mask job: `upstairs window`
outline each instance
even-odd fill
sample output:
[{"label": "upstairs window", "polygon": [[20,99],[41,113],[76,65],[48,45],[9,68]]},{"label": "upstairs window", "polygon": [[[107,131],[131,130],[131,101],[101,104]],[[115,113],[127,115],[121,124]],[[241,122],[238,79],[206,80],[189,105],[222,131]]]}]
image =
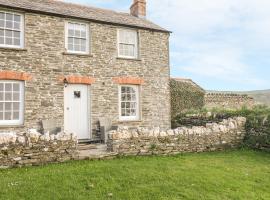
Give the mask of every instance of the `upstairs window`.
[{"label": "upstairs window", "polygon": [[128,29],[119,29],[118,32],[118,55],[119,57],[128,58],[137,58],[138,56],[138,35],[137,31]]},{"label": "upstairs window", "polygon": [[80,53],[85,54],[89,53],[89,25],[84,23],[71,22],[67,22],[66,25],[66,46],[67,52],[72,53]]},{"label": "upstairs window", "polygon": [[120,113],[120,120],[126,121],[133,120],[139,120],[139,86],[133,85],[123,85],[119,87],[119,95],[120,103],[119,101],[120,107],[119,106]]},{"label": "upstairs window", "polygon": [[24,22],[23,15],[16,13],[0,11],[0,47],[8,47],[19,48],[23,48],[24,41],[23,40],[23,24]]},{"label": "upstairs window", "polygon": [[23,125],[24,97],[24,82],[22,81],[16,81],[0,80],[0,125]]}]

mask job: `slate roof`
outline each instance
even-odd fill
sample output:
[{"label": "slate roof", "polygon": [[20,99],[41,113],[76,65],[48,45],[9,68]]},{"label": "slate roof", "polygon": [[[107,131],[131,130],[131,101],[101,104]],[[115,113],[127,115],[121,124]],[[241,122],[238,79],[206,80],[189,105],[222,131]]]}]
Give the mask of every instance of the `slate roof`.
[{"label": "slate roof", "polygon": [[127,13],[118,12],[110,10],[103,9],[81,5],[70,3],[64,2],[60,0],[0,0],[0,6],[8,8],[14,8],[26,11],[55,15],[65,17],[69,17],[87,20],[102,23],[127,26],[137,28],[149,29],[154,31],[169,32],[169,31],[151,22],[146,19],[135,17]]}]

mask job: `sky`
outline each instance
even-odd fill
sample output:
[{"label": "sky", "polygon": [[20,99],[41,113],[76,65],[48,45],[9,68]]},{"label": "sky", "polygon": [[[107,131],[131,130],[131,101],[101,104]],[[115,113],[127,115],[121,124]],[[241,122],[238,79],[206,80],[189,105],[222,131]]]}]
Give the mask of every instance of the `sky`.
[{"label": "sky", "polygon": [[[171,76],[175,77],[191,78],[206,90],[217,90],[240,91],[270,89],[270,0],[147,0],[147,19],[173,32],[170,38]],[[129,8],[133,0],[65,0],[65,1],[82,4],[124,12],[129,12]]]}]

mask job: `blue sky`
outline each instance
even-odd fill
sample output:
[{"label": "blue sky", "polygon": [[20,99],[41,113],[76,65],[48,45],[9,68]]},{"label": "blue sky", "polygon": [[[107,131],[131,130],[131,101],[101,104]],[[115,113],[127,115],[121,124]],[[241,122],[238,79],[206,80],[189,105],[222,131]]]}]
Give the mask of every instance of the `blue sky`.
[{"label": "blue sky", "polygon": [[[270,89],[270,0],[157,0],[147,0],[147,18],[152,21],[172,31],[170,42],[171,50],[171,75],[174,77],[182,77],[191,78],[204,88],[210,90],[232,90],[236,91],[251,90]],[[66,0],[66,1],[104,8],[112,9],[125,12],[129,12],[129,8],[133,0]]]}]

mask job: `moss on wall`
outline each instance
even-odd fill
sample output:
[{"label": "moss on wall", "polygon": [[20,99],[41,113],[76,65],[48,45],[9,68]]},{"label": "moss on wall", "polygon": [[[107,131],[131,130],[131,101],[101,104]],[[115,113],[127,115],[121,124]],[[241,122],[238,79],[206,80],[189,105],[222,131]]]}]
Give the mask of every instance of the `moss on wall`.
[{"label": "moss on wall", "polygon": [[172,79],[170,80],[171,100],[171,112],[172,120],[179,114],[188,110],[193,109],[201,109],[204,105],[204,99],[205,91],[189,79]]}]

